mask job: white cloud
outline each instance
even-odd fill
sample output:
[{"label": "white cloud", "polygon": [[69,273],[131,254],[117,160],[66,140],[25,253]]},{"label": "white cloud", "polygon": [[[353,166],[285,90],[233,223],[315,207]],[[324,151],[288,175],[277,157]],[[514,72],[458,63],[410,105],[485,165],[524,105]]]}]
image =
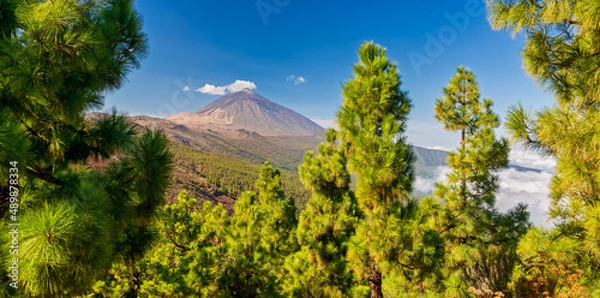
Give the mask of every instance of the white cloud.
[{"label": "white cloud", "polygon": [[[526,150],[520,147],[516,146],[510,150],[509,158],[510,164],[527,168],[553,173],[556,166],[556,161],[553,157],[549,156],[544,156],[534,151]],[[430,149],[446,151],[448,152],[457,150],[455,148],[451,148],[443,146],[428,146],[424,148]]]},{"label": "white cloud", "polygon": [[206,84],[201,88],[196,89],[196,91],[204,94],[219,95],[224,95],[228,92],[230,93],[237,92],[242,90],[247,89],[253,90],[257,88],[256,84],[252,82],[243,80],[237,80],[233,83],[228,85],[222,86],[217,86],[209,84]]},{"label": "white cloud", "polygon": [[229,92],[237,92],[242,90],[247,89],[253,90],[257,88],[256,84],[252,82],[243,80],[236,80],[235,82],[227,86],[226,87]]},{"label": "white cloud", "polygon": [[196,91],[201,93],[215,95],[225,95],[226,89],[228,88],[224,87],[218,87],[214,85],[206,84],[205,83],[204,87],[197,89]]},{"label": "white cloud", "polygon": [[447,181],[447,176],[450,172],[449,167],[445,166],[441,166],[435,169],[435,173],[430,177],[425,177],[417,176],[415,180],[414,187],[415,190],[421,193],[431,193],[434,189],[436,182],[443,182]]},{"label": "white cloud", "polygon": [[530,168],[533,168],[549,172],[553,172],[556,165],[556,161],[554,158],[550,157],[543,156],[533,151],[523,149],[519,147],[515,146],[511,150],[509,158],[511,163],[517,165]]},{"label": "white cloud", "polygon": [[447,152],[454,150],[454,149],[449,148],[442,146],[430,146],[425,148],[428,148],[426,149],[436,150],[449,151]]},{"label": "white cloud", "polygon": [[[547,221],[550,204],[549,193],[549,184],[552,177],[551,173],[543,171],[538,173],[530,171],[524,172],[513,169],[507,169],[499,173],[499,184],[500,188],[497,194],[496,203],[497,208],[501,211],[506,211],[514,207],[519,203],[524,203],[528,205],[528,210],[531,215],[530,219],[535,225],[548,227],[553,224]],[[414,189],[422,193],[430,193],[434,190],[436,182],[442,182],[447,181],[446,175],[451,171],[448,167],[438,167],[430,177],[416,177]]]},{"label": "white cloud", "polygon": [[311,120],[324,128],[336,128],[337,126],[334,119],[311,119]]},{"label": "white cloud", "polygon": [[183,91],[185,92],[186,91],[190,91],[190,88],[187,84],[185,87],[184,85]]},{"label": "white cloud", "polygon": [[499,177],[500,189],[497,195],[497,206],[500,211],[505,211],[515,206],[519,203],[524,203],[528,205],[528,210],[531,215],[531,220],[535,225],[548,227],[553,224],[547,221],[548,217],[548,211],[550,207],[549,190],[549,185],[553,174],[546,172],[542,172],[538,173],[529,171],[527,172],[518,171],[514,169],[507,169],[499,173]]},{"label": "white cloud", "polygon": [[294,85],[299,85],[307,82],[305,78],[302,76],[291,75],[286,78],[287,81],[290,81],[294,83]]}]

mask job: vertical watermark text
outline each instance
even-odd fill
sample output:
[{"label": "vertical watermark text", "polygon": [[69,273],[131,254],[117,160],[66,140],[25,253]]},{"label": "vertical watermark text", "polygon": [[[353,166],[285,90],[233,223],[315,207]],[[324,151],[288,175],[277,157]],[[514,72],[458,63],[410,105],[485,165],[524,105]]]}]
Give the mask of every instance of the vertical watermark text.
[{"label": "vertical watermark text", "polygon": [[10,282],[9,285],[18,290],[19,272],[19,227],[20,225],[18,212],[19,214],[19,176],[18,161],[11,161],[9,164],[8,188],[9,194],[9,221],[8,225],[10,231],[8,232],[11,240],[9,248],[9,253],[11,260],[8,270]]}]

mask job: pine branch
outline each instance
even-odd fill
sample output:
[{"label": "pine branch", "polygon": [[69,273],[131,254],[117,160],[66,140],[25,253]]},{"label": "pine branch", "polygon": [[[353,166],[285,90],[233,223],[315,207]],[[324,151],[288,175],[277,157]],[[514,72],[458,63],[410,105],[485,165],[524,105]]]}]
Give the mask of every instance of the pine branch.
[{"label": "pine branch", "polygon": [[65,182],[57,178],[51,174],[46,170],[34,167],[29,166],[25,168],[26,172],[26,173],[34,177],[45,181],[56,185],[64,186]]}]

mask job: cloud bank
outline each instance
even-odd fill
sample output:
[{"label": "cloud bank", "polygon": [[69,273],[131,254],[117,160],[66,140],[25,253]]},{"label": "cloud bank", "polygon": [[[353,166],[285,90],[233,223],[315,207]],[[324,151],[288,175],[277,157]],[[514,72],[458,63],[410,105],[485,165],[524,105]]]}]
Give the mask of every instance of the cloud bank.
[{"label": "cloud bank", "polygon": [[548,211],[550,207],[549,190],[549,185],[553,174],[546,172],[534,173],[536,172],[521,172],[514,169],[507,169],[499,173],[499,179],[500,189],[497,195],[496,203],[499,211],[506,211],[520,203],[524,203],[528,205],[528,209],[531,215],[531,220],[535,225],[548,227],[552,225],[548,220]]},{"label": "cloud bank", "polygon": [[[530,171],[524,172],[513,169],[507,169],[499,172],[499,184],[500,188],[497,194],[496,201],[496,205],[499,210],[504,212],[514,207],[519,203],[524,203],[528,205],[528,211],[532,214],[530,218],[534,225],[550,227],[551,223],[547,221],[550,203],[548,186],[551,180],[552,174],[544,171],[539,173]],[[434,190],[436,182],[442,182],[446,181],[446,176],[451,170],[447,167],[438,167],[431,178],[417,176],[414,185],[414,189],[422,193],[430,193]]]},{"label": "cloud bank", "polygon": [[519,165],[519,166],[537,169],[549,172],[553,172],[556,165],[556,160],[551,157],[546,157],[536,153],[532,151],[528,151],[523,149],[519,147],[515,147],[511,149],[509,157],[511,164]]},{"label": "cloud bank", "polygon": [[217,86],[209,84],[205,84],[203,87],[196,89],[196,91],[204,94],[217,95],[225,95],[226,93],[230,93],[237,92],[242,90],[247,89],[253,90],[257,88],[256,84],[252,82],[243,80],[237,80],[233,83],[228,85],[222,86]]},{"label": "cloud bank", "polygon": [[[529,151],[516,148],[511,151],[510,158],[511,164],[534,169],[540,170],[540,172],[530,171],[520,171],[510,168],[499,172],[499,184],[500,188],[497,194],[496,203],[497,208],[501,211],[506,211],[514,207],[519,203],[524,203],[528,205],[528,209],[531,215],[530,219],[535,225],[549,227],[553,225],[548,220],[548,211],[550,207],[549,188],[556,162],[553,158],[545,157]],[[442,182],[446,181],[446,176],[451,170],[447,167],[438,167],[430,177],[417,177],[414,185],[414,189],[422,193],[431,193],[435,187],[435,182]]]},{"label": "cloud bank", "polygon": [[431,193],[435,187],[435,183],[439,182],[443,182],[447,181],[446,175],[451,172],[448,166],[441,166],[436,169],[434,173],[431,177],[427,177],[417,176],[413,186],[415,190],[421,193]]}]

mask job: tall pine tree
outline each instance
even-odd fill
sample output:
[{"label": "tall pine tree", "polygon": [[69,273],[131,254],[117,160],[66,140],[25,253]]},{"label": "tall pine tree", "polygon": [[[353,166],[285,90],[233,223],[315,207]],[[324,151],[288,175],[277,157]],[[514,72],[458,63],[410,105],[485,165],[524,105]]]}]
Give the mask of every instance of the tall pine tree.
[{"label": "tall pine tree", "polygon": [[[508,215],[501,215],[495,209],[496,192],[499,188],[497,171],[508,166],[508,141],[504,139],[497,139],[494,131],[499,125],[499,118],[492,110],[493,102],[489,99],[480,99],[479,87],[473,72],[462,67],[457,67],[457,73],[443,90],[444,96],[437,100],[435,107],[435,118],[443,123],[446,130],[460,133],[460,146],[456,151],[450,152],[447,160],[451,171],[447,176],[447,182],[436,184],[434,195],[442,204],[438,226],[440,234],[445,241],[446,249],[444,272],[446,289],[445,294],[449,297],[466,297],[470,295],[467,290],[469,286],[490,290],[505,290],[512,264],[505,264],[509,267],[504,269],[504,277],[490,276],[487,272],[496,272],[495,268],[489,268],[495,260],[489,260],[488,264],[480,264],[484,259],[497,258],[506,258],[496,254],[509,250],[509,247],[500,247],[493,253],[492,245],[508,243],[508,237],[519,237],[526,230],[528,217],[525,206],[519,206]],[[500,286],[495,280],[500,278],[505,282]],[[489,289],[492,284],[503,289]],[[513,253],[517,244],[513,241]],[[479,271],[480,266],[487,267]]]},{"label": "tall pine tree", "polygon": [[382,282],[385,274],[391,271],[396,264],[407,265],[411,261],[407,251],[411,248],[402,240],[404,225],[403,212],[410,203],[410,195],[414,178],[414,155],[411,148],[406,144],[404,135],[408,113],[411,107],[411,102],[406,92],[400,90],[400,80],[396,66],[386,58],[386,49],[369,42],[362,45],[358,52],[360,60],[354,67],[355,77],[343,85],[344,101],[337,114],[337,119],[340,129],[341,141],[347,152],[349,168],[356,178],[356,196],[359,208],[364,216],[357,224],[356,234],[350,242],[349,255],[351,266],[358,278],[369,282],[371,297],[383,297]]}]

